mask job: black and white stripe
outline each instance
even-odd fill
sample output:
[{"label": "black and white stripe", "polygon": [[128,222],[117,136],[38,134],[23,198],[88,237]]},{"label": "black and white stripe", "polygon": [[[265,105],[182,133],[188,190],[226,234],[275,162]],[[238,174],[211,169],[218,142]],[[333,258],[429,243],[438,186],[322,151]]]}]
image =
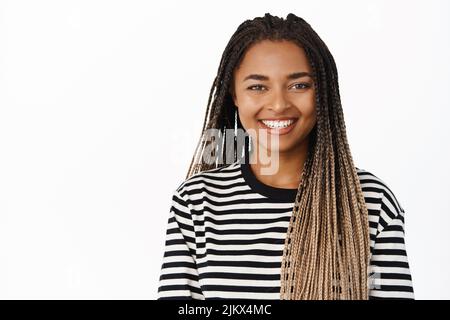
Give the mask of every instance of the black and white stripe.
[{"label": "black and white stripe", "polygon": [[[230,299],[280,299],[280,270],[285,238],[293,208],[296,189],[280,189],[263,184],[256,179],[248,164],[237,162],[229,165],[199,173],[184,181],[174,192],[168,220],[166,240],[158,291],[158,299]],[[384,182],[369,172],[358,168],[357,170],[369,212],[370,233],[372,257],[370,266],[373,274],[370,278],[371,282],[370,299],[414,299],[413,289],[404,240],[404,211],[391,191]]]}]

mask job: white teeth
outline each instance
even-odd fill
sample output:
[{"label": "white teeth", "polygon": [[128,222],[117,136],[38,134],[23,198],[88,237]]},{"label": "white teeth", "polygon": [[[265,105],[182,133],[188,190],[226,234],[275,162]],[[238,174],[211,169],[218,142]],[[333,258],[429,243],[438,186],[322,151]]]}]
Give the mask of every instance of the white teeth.
[{"label": "white teeth", "polygon": [[272,121],[274,120],[272,120],[261,120],[265,125],[271,128],[285,128],[292,124],[294,121],[294,120]]}]

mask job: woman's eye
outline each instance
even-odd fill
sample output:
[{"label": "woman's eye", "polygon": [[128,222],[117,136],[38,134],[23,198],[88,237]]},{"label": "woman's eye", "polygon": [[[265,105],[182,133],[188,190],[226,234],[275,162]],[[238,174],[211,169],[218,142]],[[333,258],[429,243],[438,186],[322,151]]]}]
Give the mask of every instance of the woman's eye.
[{"label": "woman's eye", "polygon": [[294,85],[294,87],[296,86],[300,86],[296,88],[301,89],[305,89],[310,87],[311,86],[307,83],[298,83]]},{"label": "woman's eye", "polygon": [[262,88],[264,86],[260,85],[253,85],[247,88],[252,91],[262,91],[260,90],[254,90],[251,88],[256,88],[254,87],[258,88]]}]

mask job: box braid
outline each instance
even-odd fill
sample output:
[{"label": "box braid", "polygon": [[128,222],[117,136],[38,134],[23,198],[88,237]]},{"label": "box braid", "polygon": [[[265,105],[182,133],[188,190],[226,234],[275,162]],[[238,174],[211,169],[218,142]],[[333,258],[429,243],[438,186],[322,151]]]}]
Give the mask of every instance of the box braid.
[{"label": "box braid", "polygon": [[[316,125],[310,134],[310,142],[307,159],[301,172],[301,178],[284,246],[281,270],[281,279],[280,295],[281,299],[308,299],[312,300],[331,299],[368,299],[368,269],[370,254],[368,212],[350,150],[347,137],[342,107],[340,100],[337,69],[334,59],[325,43],[305,20],[291,13],[284,19],[266,13],[263,17],[259,17],[243,22],[232,36],[223,53],[217,73],[210,92],[201,136],[190,165],[186,178],[203,171],[223,166],[211,160],[212,155],[204,155],[206,143],[205,131],[209,129],[218,129],[225,137],[225,129],[239,128],[243,129],[236,112],[232,97],[234,91],[233,72],[239,65],[247,48],[252,44],[264,40],[287,40],[295,43],[304,49],[313,72],[317,118]],[[224,157],[227,148],[222,148],[217,157]],[[246,150],[249,143],[246,139]]]}]

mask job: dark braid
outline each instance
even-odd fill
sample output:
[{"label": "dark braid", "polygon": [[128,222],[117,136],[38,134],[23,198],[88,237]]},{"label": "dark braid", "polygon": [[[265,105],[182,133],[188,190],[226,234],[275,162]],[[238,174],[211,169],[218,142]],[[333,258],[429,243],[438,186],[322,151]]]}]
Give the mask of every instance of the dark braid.
[{"label": "dark braid", "polygon": [[[203,171],[222,166],[222,164],[203,162],[206,138],[205,133],[207,129],[218,129],[225,137],[225,129],[234,127],[234,116],[236,111],[231,94],[234,90],[233,85],[233,72],[239,66],[246,51],[250,46],[263,40],[288,40],[303,48],[311,67],[314,81],[317,122],[311,133],[307,159],[301,172],[301,178],[285,242],[281,272],[281,299],[368,299],[368,267],[370,255],[368,213],[346,135],[346,130],[339,92],[337,68],[334,59],[325,43],[305,20],[291,13],[284,19],[267,13],[262,17],[258,17],[243,22],[232,36],[223,53],[218,70],[211,89],[201,136],[189,168],[186,178]],[[218,157],[224,157],[227,150],[223,147]],[[238,118],[238,129],[244,129]],[[234,161],[238,160],[235,152]]]}]

